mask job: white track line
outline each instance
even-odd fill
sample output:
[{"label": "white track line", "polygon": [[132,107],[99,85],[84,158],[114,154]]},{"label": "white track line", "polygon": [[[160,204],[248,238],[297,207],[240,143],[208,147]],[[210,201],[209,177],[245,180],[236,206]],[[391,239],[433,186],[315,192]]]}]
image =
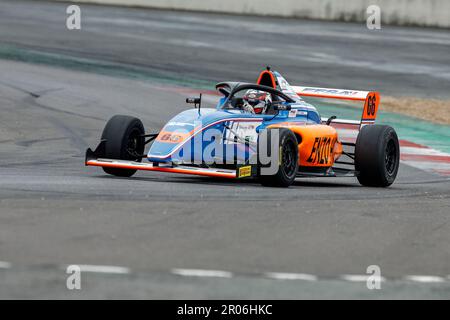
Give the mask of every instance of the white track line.
[{"label": "white track line", "polygon": [[267,272],[269,273],[264,273],[264,276],[271,279],[282,280],[300,280],[311,281],[315,281],[319,278],[317,276],[309,274],[297,273],[289,273],[271,272]]},{"label": "white track line", "polygon": [[403,278],[404,280],[417,282],[426,283],[436,283],[445,282],[445,278],[437,276],[421,275],[408,275]]},{"label": "white track line", "polygon": [[128,274],[130,273],[130,269],[125,267],[116,266],[98,265],[75,265],[80,267],[82,273],[83,272],[99,273],[116,274]]},{"label": "white track line", "polygon": [[228,278],[232,278],[233,276],[232,272],[218,270],[214,270],[192,269],[181,269],[177,268],[171,270],[172,273],[178,275],[182,276],[195,277],[213,277]]},{"label": "white track line", "polygon": [[[170,270],[171,273],[176,275],[190,277],[208,277],[229,278],[233,278],[234,274],[231,272],[221,270],[187,269],[175,268]],[[62,266],[66,271],[68,266],[78,266],[82,272],[113,274],[131,274],[131,269],[130,268],[118,266],[98,265],[87,265],[74,264]],[[276,280],[293,280],[318,281],[319,277],[313,274],[297,273],[271,272],[266,272],[261,275],[265,278]],[[427,275],[406,275],[401,278],[401,280],[422,283],[441,283],[450,281],[450,275],[446,277]],[[339,276],[338,279],[339,279],[351,282],[366,282],[373,276],[369,275],[345,274]],[[0,261],[0,269],[9,269],[12,265],[10,262]],[[385,278],[381,276],[380,281],[385,282]]]},{"label": "white track line", "polygon": [[[352,274],[348,274],[346,275],[342,275],[341,274],[340,279],[347,281],[354,282],[366,282],[370,279],[372,279],[373,275],[360,275]],[[382,277],[380,277],[380,281],[384,282],[386,279]]]}]

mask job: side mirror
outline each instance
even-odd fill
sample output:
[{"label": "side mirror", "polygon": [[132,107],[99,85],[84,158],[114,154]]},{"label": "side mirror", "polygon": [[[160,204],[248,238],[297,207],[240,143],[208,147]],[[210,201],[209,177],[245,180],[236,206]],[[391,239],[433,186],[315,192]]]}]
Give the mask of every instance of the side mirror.
[{"label": "side mirror", "polygon": [[199,110],[201,106],[202,94],[199,94],[201,95],[197,98],[186,98],[186,103],[190,104],[194,104],[194,106],[199,108]]},{"label": "side mirror", "polygon": [[191,104],[199,104],[201,103],[201,99],[199,98],[186,98],[186,103]]}]

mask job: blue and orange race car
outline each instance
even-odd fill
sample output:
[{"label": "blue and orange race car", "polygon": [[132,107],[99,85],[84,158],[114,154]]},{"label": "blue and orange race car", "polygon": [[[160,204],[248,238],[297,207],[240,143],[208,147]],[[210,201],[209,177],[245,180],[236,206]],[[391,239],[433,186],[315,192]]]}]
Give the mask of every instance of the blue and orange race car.
[{"label": "blue and orange race car", "polygon": [[[101,142],[95,150],[87,149],[85,163],[89,166],[100,166],[108,174],[123,177],[130,177],[138,170],[167,172],[236,179],[241,178],[257,178],[263,185],[286,187],[292,184],[297,177],[322,177],[355,176],[363,186],[386,187],[393,183],[398,172],[400,153],[397,135],[393,127],[374,124],[380,99],[378,92],[292,86],[277,72],[267,67],[260,75],[255,83],[222,82],[215,86],[220,96],[216,108],[201,108],[201,98],[188,98],[185,102],[195,104],[194,108],[181,112],[173,118],[157,133],[146,133],[140,119],[123,115],[113,116],[106,125],[101,136]],[[334,116],[322,119],[315,107],[304,101],[302,97],[359,101],[365,104],[360,121],[338,119]],[[340,139],[335,124],[354,127],[359,131],[356,141],[350,142]],[[149,152],[144,154],[145,145],[152,143]]]}]

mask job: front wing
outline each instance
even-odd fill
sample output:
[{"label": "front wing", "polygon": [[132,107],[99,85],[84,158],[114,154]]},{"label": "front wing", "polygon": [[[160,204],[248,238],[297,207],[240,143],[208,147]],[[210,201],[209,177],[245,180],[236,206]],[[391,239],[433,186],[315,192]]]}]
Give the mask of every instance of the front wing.
[{"label": "front wing", "polygon": [[160,163],[142,162],[122,160],[110,159],[104,158],[105,154],[105,140],[102,140],[95,150],[87,149],[85,157],[85,165],[110,168],[125,169],[150,171],[167,172],[172,173],[187,174],[220,178],[227,178],[231,179],[240,178],[248,178],[256,176],[256,166],[248,165],[238,165],[236,169],[228,169],[179,165]]},{"label": "front wing", "polygon": [[94,166],[115,168],[122,169],[143,170],[148,171],[171,172],[171,173],[188,174],[203,176],[215,177],[224,178],[239,178],[236,170],[223,169],[209,168],[205,168],[185,166],[181,166],[161,165],[162,164],[155,165],[149,162],[148,163],[144,163],[133,161],[129,161],[110,159],[104,159],[100,158],[86,161],[86,166]]}]

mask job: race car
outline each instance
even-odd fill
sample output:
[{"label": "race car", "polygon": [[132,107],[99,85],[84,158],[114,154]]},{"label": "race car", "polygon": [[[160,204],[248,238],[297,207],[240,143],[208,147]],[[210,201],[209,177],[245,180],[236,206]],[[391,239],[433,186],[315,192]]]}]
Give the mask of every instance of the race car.
[{"label": "race car", "polygon": [[[94,151],[90,149],[86,150],[85,165],[102,167],[105,173],[121,177],[130,177],[138,170],[166,172],[235,179],[249,178],[256,179],[264,186],[285,187],[292,185],[297,177],[325,177],[356,176],[361,185],[376,187],[389,187],[394,181],[398,173],[400,155],[398,138],[394,128],[384,125],[374,125],[381,95],[377,92],[295,86],[291,86],[281,74],[268,67],[260,73],[256,83],[222,82],[215,86],[219,96],[216,108],[201,108],[202,96],[195,98],[187,98],[186,102],[195,106],[176,115],[158,133],[145,133],[142,121],[134,117],[123,115],[115,115],[107,123],[103,131],[99,145]],[[361,120],[350,120],[338,119],[334,116],[322,118],[315,107],[305,101],[304,97],[358,101],[364,104]],[[339,137],[338,126],[353,127],[358,131],[356,141],[345,141]],[[151,144],[148,153],[144,152],[146,144]]]}]

